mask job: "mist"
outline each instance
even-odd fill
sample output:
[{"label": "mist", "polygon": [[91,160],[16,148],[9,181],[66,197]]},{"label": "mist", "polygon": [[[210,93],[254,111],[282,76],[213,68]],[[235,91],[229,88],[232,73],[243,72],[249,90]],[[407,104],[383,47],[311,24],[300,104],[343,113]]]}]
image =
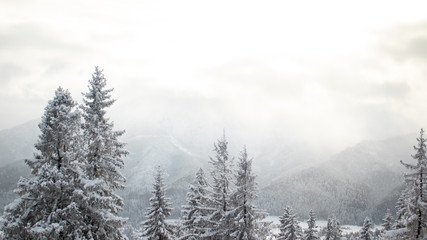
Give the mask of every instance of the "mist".
[{"label": "mist", "polygon": [[0,107],[6,115],[0,120],[0,129],[6,129],[41,116],[44,107],[59,85],[70,90],[74,98],[79,102],[95,65],[104,69],[110,87],[115,89],[114,96],[118,101],[111,111],[111,117],[120,128],[133,129],[167,128],[176,132],[188,132],[204,129],[211,140],[225,129],[243,144],[291,141],[300,141],[333,151],[337,151],[363,140],[380,139],[413,132],[422,127],[427,117],[422,105],[427,99],[424,93],[427,88],[425,63],[426,57],[423,44],[426,20],[422,11],[403,5],[387,3],[389,11],[378,11],[384,6],[365,2],[349,5],[331,1],[316,5],[320,11],[307,10],[304,4],[297,4],[273,2],[266,4],[238,2],[222,7],[226,2],[206,5],[192,1],[165,4],[128,1],[114,5],[81,2],[77,4],[37,4],[30,1],[2,2],[3,21],[0,25],[1,42],[0,73]]},{"label": "mist", "polygon": [[113,2],[80,0],[66,3],[49,0],[43,1],[18,0],[0,2],[0,112],[0,151],[1,207],[14,200],[13,187],[19,177],[30,173],[23,160],[33,156],[35,142],[40,131],[37,127],[46,106],[59,86],[69,90],[73,99],[81,105],[95,66],[102,68],[115,103],[106,111],[116,130],[127,130],[122,139],[129,153],[124,160],[123,173],[127,179],[125,190],[118,191],[125,201],[122,216],[128,217],[135,226],[144,219],[143,211],[147,206],[156,167],[160,165],[164,169],[167,192],[174,199],[172,216],[179,219],[188,187],[198,169],[203,168],[208,175],[212,169],[209,162],[215,154],[214,145],[224,134],[228,142],[230,157],[236,160],[244,146],[252,162],[259,193],[256,204],[274,216],[280,215],[285,205],[293,205],[297,215],[303,219],[311,208],[324,220],[333,215],[350,224],[361,224],[367,215],[379,224],[387,208],[393,209],[403,186],[401,160],[411,160],[418,131],[427,124],[427,44],[427,30],[426,3],[420,0],[401,3],[362,1],[351,3],[334,0],[290,2],[276,1],[222,1],[208,2],[192,0],[176,1],[129,1]]}]

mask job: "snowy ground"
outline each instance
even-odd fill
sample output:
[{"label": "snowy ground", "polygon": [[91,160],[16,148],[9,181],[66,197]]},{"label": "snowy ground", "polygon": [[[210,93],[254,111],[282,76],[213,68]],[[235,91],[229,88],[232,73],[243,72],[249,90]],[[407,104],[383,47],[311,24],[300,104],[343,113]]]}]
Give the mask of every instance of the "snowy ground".
[{"label": "snowy ground", "polygon": [[[268,222],[272,222],[272,230],[274,234],[280,233],[278,227],[280,223],[279,218],[279,216],[267,216],[264,221]],[[342,225],[341,228],[343,232],[344,233],[359,232],[361,228],[361,226],[351,225]],[[326,227],[327,223],[327,221],[325,220],[318,220],[317,222],[316,220],[316,225],[318,228],[318,229]],[[308,226],[307,225],[306,221],[302,222],[301,221],[300,225],[303,229],[307,229]]]},{"label": "snowy ground", "polygon": [[[272,233],[276,234],[279,233],[279,228],[278,228],[280,223],[279,218],[279,216],[268,216],[262,221],[268,222],[272,222]],[[361,228],[361,226],[351,225],[341,225],[341,228],[343,232],[344,233],[359,232]],[[318,230],[319,230],[327,226],[327,221],[325,220],[319,220],[315,222]],[[178,219],[168,219],[167,222],[175,224],[181,220]],[[300,225],[303,229],[307,229],[307,224],[305,219],[304,222],[301,222]]]}]

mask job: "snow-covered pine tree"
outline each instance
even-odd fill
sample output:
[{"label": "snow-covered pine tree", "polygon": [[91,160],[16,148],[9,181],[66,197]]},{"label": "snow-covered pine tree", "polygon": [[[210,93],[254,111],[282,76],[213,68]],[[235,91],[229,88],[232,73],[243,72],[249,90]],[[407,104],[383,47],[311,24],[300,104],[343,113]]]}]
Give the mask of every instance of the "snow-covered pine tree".
[{"label": "snow-covered pine tree", "polygon": [[170,216],[172,210],[171,206],[170,199],[165,196],[165,188],[163,176],[163,173],[159,165],[155,178],[155,181],[153,185],[152,197],[150,199],[150,207],[148,207],[145,214],[146,220],[142,224],[143,228],[142,237],[146,237],[150,240],[165,240],[174,239],[174,236],[172,228],[165,220]]},{"label": "snow-covered pine tree", "polygon": [[286,207],[285,207],[283,215],[279,218],[280,224],[279,228],[280,232],[278,237],[276,238],[279,240],[293,240],[302,239],[302,230],[296,217],[292,209],[288,206]]},{"label": "snow-covered pine tree", "polygon": [[408,238],[409,231],[408,233],[406,226],[407,224],[406,219],[408,219],[408,210],[407,212],[408,206],[407,208],[408,199],[410,199],[409,190],[408,188],[405,188],[398,199],[396,205],[396,218],[390,230],[384,231],[383,230],[382,237],[385,239],[403,239]]},{"label": "snow-covered pine tree", "polygon": [[106,117],[106,109],[116,101],[112,99],[110,94],[113,89],[104,89],[106,86],[106,80],[102,70],[95,66],[95,71],[89,83],[89,91],[83,94],[84,97],[82,106],[84,121],[83,127],[85,152],[84,156],[87,162],[85,169],[87,180],[85,186],[85,190],[88,195],[87,201],[94,214],[87,217],[92,227],[91,231],[94,237],[99,239],[112,238],[118,239],[125,238],[124,234],[120,230],[124,223],[124,218],[118,217],[118,213],[122,208],[124,204],[122,198],[115,193],[116,190],[123,189],[125,180],[124,176],[120,173],[120,169],[124,167],[123,157],[129,153],[124,149],[125,144],[118,141],[119,137],[124,134],[124,131],[113,131],[114,124]]},{"label": "snow-covered pine tree", "polygon": [[382,230],[383,232],[391,230],[393,225],[393,217],[390,211],[390,209],[387,209],[384,217],[382,220],[383,220],[383,224],[382,225],[383,229]]},{"label": "snow-covered pine tree", "polygon": [[183,224],[182,222],[184,235],[179,239],[187,239],[192,240],[201,239],[206,233],[208,225],[208,221],[207,217],[212,210],[209,206],[209,192],[208,187],[209,187],[204,171],[200,168],[196,174],[195,180],[189,187],[189,191],[187,194],[187,205],[182,206]]},{"label": "snow-covered pine tree", "polygon": [[342,236],[343,231],[342,231],[340,222],[335,216],[333,220],[335,232],[334,233],[334,240],[339,240],[343,237]]},{"label": "snow-covered pine tree", "polygon": [[319,239],[318,234],[317,236],[316,223],[316,216],[313,210],[310,210],[309,214],[309,218],[307,222],[308,227],[305,233],[304,239],[307,240],[315,240]]},{"label": "snow-covered pine tree", "polygon": [[333,240],[334,236],[334,226],[333,219],[329,217],[327,221],[327,226],[325,228],[325,240]]},{"label": "snow-covered pine tree", "polygon": [[371,220],[367,217],[366,217],[364,221],[363,225],[359,233],[359,236],[361,240],[372,240],[373,238],[373,234],[371,230],[372,226],[373,228]]},{"label": "snow-covered pine tree", "polygon": [[87,226],[85,220],[85,214],[82,210],[84,204],[81,200],[82,186],[79,181],[83,177],[81,169],[83,163],[81,156],[80,114],[69,92],[59,87],[55,92],[53,100],[49,101],[39,126],[41,133],[35,147],[38,151],[33,159],[25,161],[31,169],[31,176],[27,178],[21,178],[15,191],[20,197],[5,207],[3,229],[6,239],[79,239],[84,237]]},{"label": "snow-covered pine tree", "polygon": [[[384,222],[383,227],[384,227],[381,233],[381,237],[385,239],[405,239],[410,238],[409,235],[410,233],[407,228],[407,220],[409,216],[408,205],[410,199],[412,199],[410,193],[410,188],[405,188],[398,199],[396,205],[396,218],[390,229],[385,230],[388,220],[387,222],[388,208],[383,220]],[[390,215],[391,219],[392,219],[391,213]]]},{"label": "snow-covered pine tree", "polygon": [[327,225],[324,230],[325,234],[325,240],[337,240],[341,239],[342,233],[341,227],[340,226],[340,222],[334,217],[329,217],[327,221]]},{"label": "snow-covered pine tree", "polygon": [[213,209],[209,216],[209,229],[205,236],[214,239],[223,239],[227,240],[230,239],[230,235],[234,227],[232,214],[230,210],[233,209],[231,198],[231,193],[230,184],[233,174],[232,170],[233,166],[233,159],[229,157],[228,148],[228,141],[226,140],[225,131],[221,140],[220,138],[214,145],[214,150],[216,154],[215,158],[210,158],[210,163],[212,167],[211,175],[213,180],[212,189],[212,195],[210,200],[211,204],[210,204]]},{"label": "snow-covered pine tree", "polygon": [[234,204],[235,208],[231,210],[234,217],[234,222],[236,225],[231,235],[234,239],[243,240],[241,239],[250,240],[260,239],[263,238],[260,233],[266,232],[259,228],[263,227],[258,223],[261,219],[265,218],[266,214],[255,207],[253,203],[257,196],[256,193],[257,189],[256,188],[255,176],[252,172],[252,159],[248,159],[246,147],[245,146],[240,153],[236,178],[236,184],[235,182],[236,189],[233,195]]},{"label": "snow-covered pine tree", "polygon": [[422,239],[426,233],[426,214],[427,198],[426,185],[427,173],[426,143],[427,140],[423,137],[425,130],[421,129],[419,138],[417,138],[418,144],[414,148],[417,153],[411,157],[417,162],[412,164],[401,162],[410,172],[404,175],[406,184],[405,195],[405,200],[404,207],[399,210],[403,211],[403,215],[404,219],[401,219],[406,226],[406,230],[409,238],[418,239]]},{"label": "snow-covered pine tree", "polygon": [[396,206],[396,217],[395,221],[393,225],[393,229],[395,230],[400,229],[404,231],[406,231],[406,222],[407,214],[406,199],[409,197],[407,188],[405,188],[402,192],[400,196],[397,201]]}]

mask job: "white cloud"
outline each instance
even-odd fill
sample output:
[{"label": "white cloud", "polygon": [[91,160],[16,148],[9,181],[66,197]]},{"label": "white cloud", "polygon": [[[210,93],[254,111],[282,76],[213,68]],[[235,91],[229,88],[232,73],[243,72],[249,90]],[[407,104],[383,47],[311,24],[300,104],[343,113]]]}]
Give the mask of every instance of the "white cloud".
[{"label": "white cloud", "polygon": [[[296,2],[266,1],[123,1],[119,2],[85,1],[62,2],[45,0],[41,1],[7,1],[0,4],[0,97],[3,101],[0,111],[10,113],[0,120],[0,130],[33,118],[37,118],[58,85],[69,88],[75,99],[80,100],[95,65],[103,67],[110,86],[115,88],[114,97],[119,99],[111,112],[115,121],[123,126],[135,124],[154,124],[164,118],[170,118],[181,128],[201,122],[244,129],[248,127],[259,134],[315,136],[343,145],[367,138],[383,137],[415,130],[427,120],[427,114],[422,111],[427,88],[425,62],[425,27],[423,1],[408,1],[404,3],[361,1],[351,3],[340,1],[302,1]],[[24,109],[24,114],[13,109]]]}]

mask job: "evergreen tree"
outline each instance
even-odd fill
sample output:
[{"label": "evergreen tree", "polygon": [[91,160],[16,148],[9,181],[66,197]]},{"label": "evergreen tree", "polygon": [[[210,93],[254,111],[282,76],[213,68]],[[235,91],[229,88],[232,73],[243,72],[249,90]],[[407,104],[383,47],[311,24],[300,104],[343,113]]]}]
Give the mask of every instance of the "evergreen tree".
[{"label": "evergreen tree", "polygon": [[333,220],[332,218],[328,218],[327,223],[327,225],[325,229],[325,240],[333,240],[334,236],[334,227]]},{"label": "evergreen tree", "polygon": [[261,226],[258,222],[260,219],[264,218],[266,214],[261,212],[254,206],[253,202],[256,198],[256,187],[255,176],[252,172],[252,160],[248,158],[246,147],[244,147],[240,154],[236,179],[236,190],[233,195],[234,203],[236,207],[232,210],[234,217],[234,221],[236,225],[234,231],[231,235],[233,238],[238,239],[252,240],[260,238],[259,233],[264,231],[258,231]]},{"label": "evergreen tree", "polygon": [[155,177],[155,182],[153,185],[152,197],[150,199],[150,206],[147,210],[145,214],[146,220],[142,223],[143,229],[142,236],[147,238],[151,240],[163,240],[174,239],[173,231],[171,226],[165,222],[166,218],[170,216],[172,210],[170,201],[170,199],[165,197],[165,189],[163,175],[162,171],[160,167],[158,167],[156,176]]},{"label": "evergreen tree", "polygon": [[340,240],[342,236],[342,231],[340,221],[336,218],[334,217],[333,221],[334,225],[334,230],[335,228],[334,234],[334,238],[332,239],[336,240]]},{"label": "evergreen tree", "polygon": [[425,183],[427,175],[426,170],[427,166],[426,149],[426,139],[423,138],[424,130],[421,129],[419,138],[417,138],[418,144],[414,147],[416,154],[412,156],[416,163],[412,164],[401,162],[410,172],[405,174],[405,178],[406,188],[403,196],[405,197],[398,210],[398,220],[405,225],[408,237],[416,239],[422,239],[425,233],[426,209],[427,204],[426,187],[426,183]]},{"label": "evergreen tree", "polygon": [[327,226],[325,228],[325,239],[328,240],[337,240],[341,239],[342,233],[341,227],[340,226],[340,222],[334,217],[329,217],[327,222]]},{"label": "evergreen tree", "polygon": [[408,203],[410,203],[411,197],[409,188],[404,188],[396,204],[396,218],[391,228],[391,230],[383,231],[383,235],[385,239],[389,238],[394,239],[401,239],[410,238],[410,233],[407,228],[407,219],[408,219],[410,215],[408,209]]},{"label": "evergreen tree", "polygon": [[85,148],[85,158],[87,162],[85,169],[87,180],[85,186],[85,190],[88,195],[87,201],[93,211],[86,217],[90,224],[94,237],[99,239],[112,238],[120,239],[125,238],[124,234],[120,231],[124,224],[124,219],[118,216],[119,211],[123,208],[123,199],[116,194],[115,191],[124,188],[125,177],[119,171],[124,165],[123,157],[129,153],[124,148],[125,144],[118,141],[119,137],[124,134],[124,131],[113,131],[114,124],[106,117],[106,108],[110,107],[115,101],[111,99],[111,94],[112,89],[104,89],[106,86],[106,80],[102,71],[96,66],[95,71],[89,83],[89,91],[83,95],[83,99],[84,105],[82,105],[84,121],[83,128]]},{"label": "evergreen tree", "polygon": [[395,221],[393,225],[393,229],[402,229],[406,228],[406,224],[407,214],[406,200],[409,196],[408,193],[408,189],[405,188],[402,192],[396,204],[396,217]]},{"label": "evergreen tree", "polygon": [[306,231],[305,230],[305,235],[304,239],[307,240],[316,240],[320,238],[317,236],[316,223],[316,216],[312,209],[309,213],[309,218],[307,222],[308,227]]},{"label": "evergreen tree", "polygon": [[369,218],[365,218],[363,225],[359,233],[359,236],[361,240],[371,240],[373,239],[373,235],[371,230],[372,226],[373,228],[371,220]]},{"label": "evergreen tree", "polygon": [[5,207],[3,229],[6,239],[74,239],[83,238],[88,227],[84,221],[84,201],[81,201],[82,185],[80,181],[83,177],[81,169],[83,162],[81,156],[80,114],[69,92],[59,87],[55,92],[53,100],[49,101],[39,126],[41,133],[35,147],[38,151],[33,159],[25,161],[31,169],[31,176],[27,178],[21,178],[15,191],[20,196],[14,202]]},{"label": "evergreen tree", "polygon": [[210,237],[214,239],[230,239],[230,235],[234,226],[233,226],[231,209],[233,208],[231,198],[230,183],[232,179],[232,159],[229,158],[228,148],[228,142],[225,137],[225,132],[223,138],[218,140],[216,144],[214,144],[214,150],[216,154],[215,158],[210,158],[210,165],[211,163],[213,168],[211,175],[213,180],[212,189],[212,194],[210,204],[213,210],[209,216],[209,231],[207,231],[207,237]]},{"label": "evergreen tree", "polygon": [[294,240],[301,239],[302,237],[302,230],[296,217],[293,211],[290,207],[285,207],[283,215],[279,218],[280,224],[279,228],[280,232],[279,235],[277,239],[284,240]]},{"label": "evergreen tree", "polygon": [[383,222],[382,226],[383,228],[383,232],[386,231],[388,231],[392,229],[393,216],[392,215],[389,208],[388,210],[387,208],[385,215],[383,219],[382,218]]},{"label": "evergreen tree", "polygon": [[204,171],[200,168],[197,173],[193,184],[189,186],[189,191],[187,194],[187,205],[182,206],[183,222],[183,226],[184,236],[180,239],[189,239],[193,240],[202,238],[206,233],[208,225],[207,217],[212,210],[209,206],[209,202],[208,195],[209,197],[208,183],[206,179]]}]

